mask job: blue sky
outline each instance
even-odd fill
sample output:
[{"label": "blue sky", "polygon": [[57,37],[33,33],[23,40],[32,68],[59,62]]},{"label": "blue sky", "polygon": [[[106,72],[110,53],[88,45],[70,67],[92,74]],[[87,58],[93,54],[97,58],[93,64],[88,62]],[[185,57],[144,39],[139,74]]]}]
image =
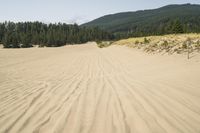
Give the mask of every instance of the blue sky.
[{"label": "blue sky", "polygon": [[121,12],[128,11],[133,11],[147,9],[151,9],[156,8],[170,4],[181,4],[185,3],[200,4],[200,0],[167,0],[163,1],[159,0],[0,0],[0,22],[7,20],[18,22],[19,21],[41,21],[47,23],[53,22],[78,23],[83,23],[94,19],[104,15]]}]

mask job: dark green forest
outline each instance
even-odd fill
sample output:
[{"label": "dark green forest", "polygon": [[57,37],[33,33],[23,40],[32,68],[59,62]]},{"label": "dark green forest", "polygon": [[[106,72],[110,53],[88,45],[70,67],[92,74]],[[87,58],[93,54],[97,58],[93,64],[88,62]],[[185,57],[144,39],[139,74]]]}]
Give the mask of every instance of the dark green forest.
[{"label": "dark green forest", "polygon": [[96,27],[89,28],[81,27],[76,24],[72,25],[64,24],[66,23],[50,24],[46,24],[39,22],[21,22],[17,23],[9,22],[3,22],[5,23],[0,23],[0,44],[3,44],[4,48],[24,48],[31,47],[34,45],[38,45],[41,47],[57,47],[69,44],[77,44],[84,43],[90,41],[108,40],[113,39],[113,35],[108,32],[106,32]]},{"label": "dark green forest", "polygon": [[115,35],[116,38],[120,38],[135,37],[141,36],[160,35],[175,33],[192,33],[190,32],[199,33],[200,31],[200,5],[186,4],[182,4],[184,5],[170,5],[159,8],[158,9],[144,10],[133,12],[127,12],[108,15],[99,18],[88,23],[82,25],[82,26],[91,27],[95,27],[97,26],[102,29],[111,32]]}]

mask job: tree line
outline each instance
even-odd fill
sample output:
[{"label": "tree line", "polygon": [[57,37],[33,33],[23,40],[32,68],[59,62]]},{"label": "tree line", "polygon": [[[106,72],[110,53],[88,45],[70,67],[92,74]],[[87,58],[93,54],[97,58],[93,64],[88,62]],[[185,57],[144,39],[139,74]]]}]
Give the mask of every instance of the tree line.
[{"label": "tree line", "polygon": [[120,30],[117,32],[113,32],[115,39],[125,38],[134,37],[141,37],[145,36],[160,35],[172,34],[189,33],[200,33],[200,27],[197,26],[192,24],[184,24],[181,20],[177,19],[173,19],[175,20],[168,20],[153,24],[150,23],[145,25],[141,26],[130,27],[130,29],[126,31]]},{"label": "tree line", "polygon": [[114,36],[110,33],[100,29],[97,27],[90,28],[86,27],[81,27],[76,24],[71,25],[63,23],[47,24],[40,22],[20,22],[16,23],[12,22],[2,22],[4,23],[0,23],[0,43],[1,45],[2,43],[5,48],[24,48],[31,47],[34,45],[38,45],[41,47],[56,47],[63,46],[69,44],[77,44],[84,43],[90,41],[110,40],[114,38]]},{"label": "tree line", "polygon": [[[193,32],[198,33],[200,32],[200,27],[197,26],[196,28],[194,24],[189,24],[185,25],[180,19],[176,19],[172,20],[163,20],[155,25],[151,23],[134,28],[130,26],[130,30],[117,32],[105,31],[107,30],[96,27],[89,27],[79,26],[76,24],[71,25],[63,23],[51,24],[47,24],[40,22],[21,22],[17,23],[9,22],[0,23],[0,44],[3,44],[4,48],[23,48],[32,47],[33,45],[37,45],[41,47],[56,47],[63,46],[69,44],[79,44],[84,43],[90,41],[94,41],[98,42],[104,40],[104,41],[111,40],[117,40],[132,37],[159,35],[185,33]],[[120,26],[117,27],[120,28]]]}]

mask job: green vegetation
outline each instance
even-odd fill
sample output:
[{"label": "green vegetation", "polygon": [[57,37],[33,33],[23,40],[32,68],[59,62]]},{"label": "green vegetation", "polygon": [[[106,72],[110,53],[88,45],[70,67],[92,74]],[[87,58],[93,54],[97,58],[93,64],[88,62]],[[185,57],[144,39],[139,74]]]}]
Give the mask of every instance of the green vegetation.
[{"label": "green vegetation", "polygon": [[62,46],[68,44],[77,44],[84,43],[89,41],[108,40],[113,39],[113,35],[108,32],[106,32],[96,27],[90,28],[80,27],[76,24],[72,25],[68,25],[63,23],[53,24],[46,24],[39,22],[26,22],[22,23],[4,22],[5,23],[0,23],[0,44],[3,43],[4,48],[24,48],[31,47],[34,45],[38,45],[41,47],[57,47]]},{"label": "green vegetation", "polygon": [[116,39],[134,37],[145,36],[158,35],[184,33],[200,33],[200,5],[185,4],[183,5],[170,5],[160,8],[152,10],[148,10],[132,12],[118,13],[119,14],[108,15],[97,19],[88,23],[82,25],[85,26],[90,27],[94,27],[98,26],[105,30],[109,31],[113,33],[114,33]]},{"label": "green vegetation", "polygon": [[104,48],[109,46],[113,43],[110,41],[99,41],[98,40],[97,45],[99,48]]},{"label": "green vegetation", "polygon": [[144,40],[144,44],[147,44],[151,41],[145,37]]},{"label": "green vegetation", "polygon": [[196,46],[195,46],[199,53],[200,51],[200,40],[198,40]]},{"label": "green vegetation", "polygon": [[180,21],[181,20],[176,20],[172,23],[171,28],[172,32],[176,34],[180,33],[184,33],[183,26]]}]

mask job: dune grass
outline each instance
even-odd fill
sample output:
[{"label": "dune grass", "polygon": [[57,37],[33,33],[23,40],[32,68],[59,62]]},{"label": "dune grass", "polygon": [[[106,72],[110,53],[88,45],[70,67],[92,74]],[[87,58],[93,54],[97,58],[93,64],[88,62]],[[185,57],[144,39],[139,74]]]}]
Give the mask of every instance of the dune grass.
[{"label": "dune grass", "polygon": [[118,45],[125,45],[129,47],[135,48],[142,49],[147,52],[167,52],[171,54],[175,53],[180,54],[186,52],[193,52],[195,51],[200,52],[200,34],[197,34],[194,33],[190,34],[174,34],[161,36],[157,36],[141,37],[125,39],[114,42],[113,44]]}]

